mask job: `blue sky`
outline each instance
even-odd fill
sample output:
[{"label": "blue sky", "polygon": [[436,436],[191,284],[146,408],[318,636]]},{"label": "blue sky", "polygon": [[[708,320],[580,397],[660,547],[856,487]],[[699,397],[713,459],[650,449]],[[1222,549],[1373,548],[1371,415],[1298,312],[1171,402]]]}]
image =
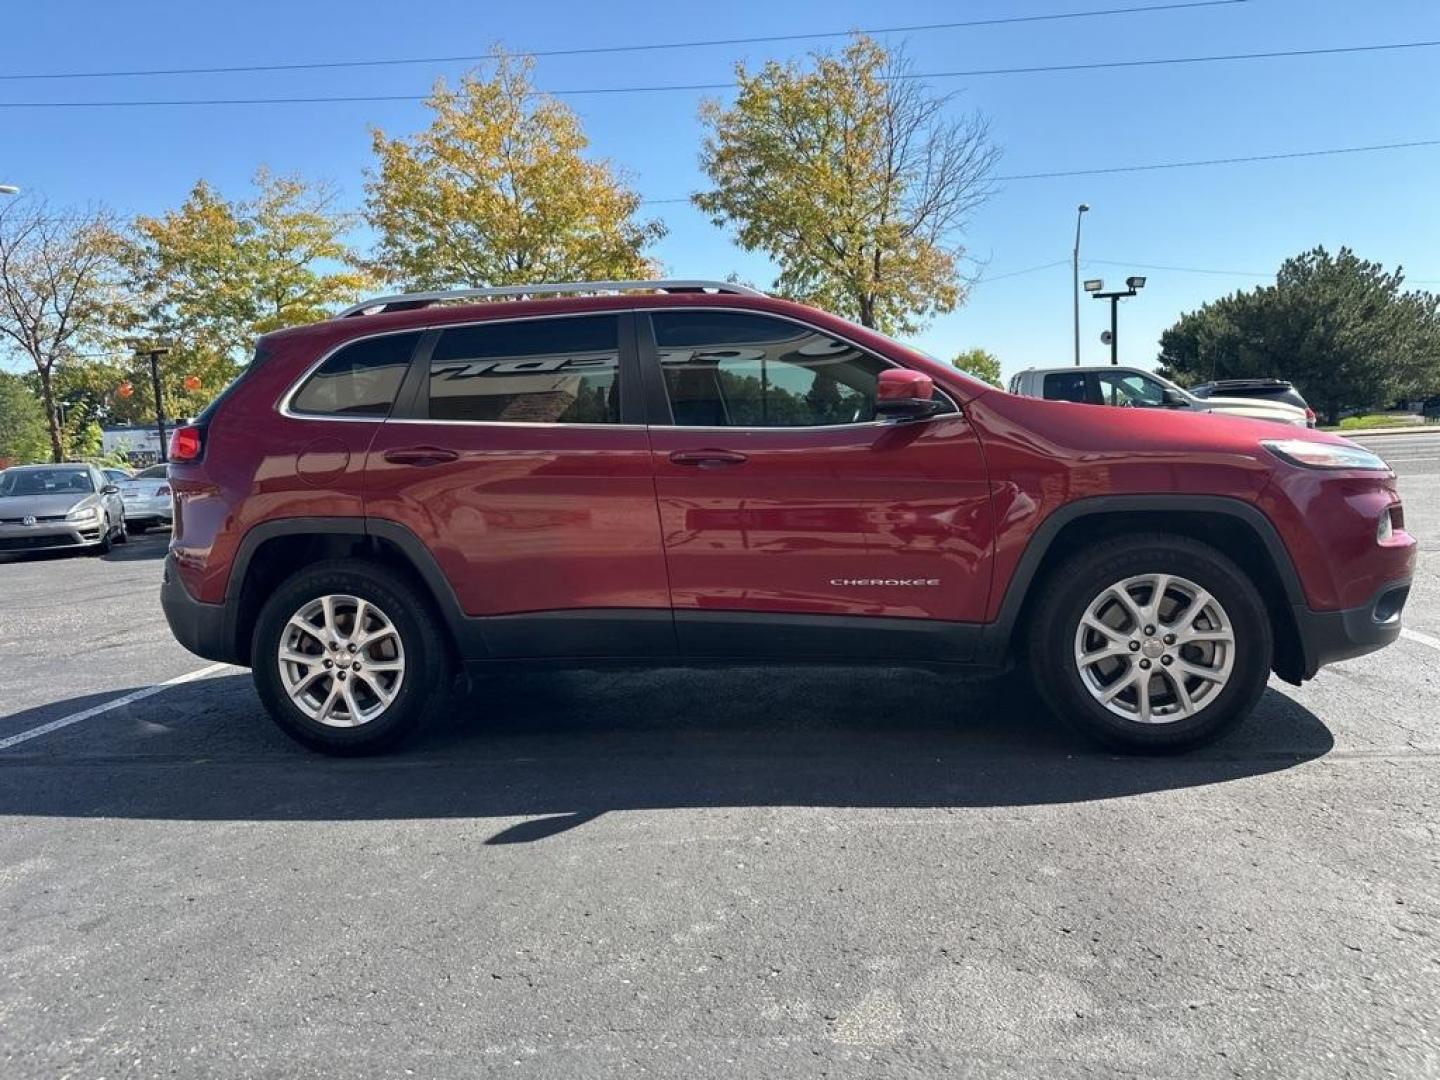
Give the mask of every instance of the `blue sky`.
[{"label": "blue sky", "polygon": [[[1122,361],[1152,363],[1159,333],[1186,309],[1265,279],[1285,256],[1318,244],[1345,245],[1440,289],[1440,146],[1388,152],[1228,166],[1008,182],[971,222],[964,243],[983,269],[969,303],[916,338],[939,356],[980,345],[999,354],[1006,372],[1071,359],[1070,252],[1076,203],[1087,201],[1082,273],[1118,284],[1129,272],[1145,273],[1150,284],[1120,312]],[[817,32],[1146,5],[1157,0],[916,0],[701,4],[432,2],[407,6],[363,0],[342,2],[132,3],[9,4],[0,23],[0,74],[271,63],[482,53],[495,42],[522,50]],[[982,111],[1004,151],[1001,175],[1440,139],[1440,48],[1399,52],[1122,70],[936,79],[934,89],[959,93],[954,107]],[[156,212],[175,204],[201,176],[237,196],[257,166],[331,179],[357,205],[370,156],[369,127],[408,133],[426,123],[421,105],[403,102],[135,109],[0,109],[0,177],[63,205],[101,201],[124,213]],[[920,72],[1313,48],[1440,39],[1440,5],[1431,0],[1249,0],[1216,7],[897,35]],[[138,78],[0,81],[0,102],[424,93],[436,76],[465,70],[453,63],[362,69]],[[595,154],[613,160],[648,199],[681,197],[699,186],[697,91],[567,97],[584,120]],[[727,81],[736,60],[758,63],[840,43],[803,41],[542,59],[536,82],[546,89]],[[676,276],[770,278],[764,258],[744,253],[686,204],[648,207],[671,227],[657,254]],[[1084,359],[1102,361],[1106,305],[1085,299],[1081,309]]]}]

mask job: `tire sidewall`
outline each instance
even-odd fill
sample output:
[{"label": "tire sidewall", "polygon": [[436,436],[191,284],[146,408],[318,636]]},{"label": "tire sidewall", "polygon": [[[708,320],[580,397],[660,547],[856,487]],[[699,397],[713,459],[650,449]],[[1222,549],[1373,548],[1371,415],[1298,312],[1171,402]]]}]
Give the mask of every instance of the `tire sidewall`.
[{"label": "tire sidewall", "polygon": [[[269,714],[285,732],[311,748],[334,754],[362,754],[393,746],[416,730],[436,692],[441,649],[424,605],[409,586],[379,568],[334,564],[304,571],[282,584],[265,604],[257,620],[251,643],[252,677]],[[310,601],[329,594],[352,595],[377,605],[399,633],[405,659],[405,674],[396,698],[379,717],[356,728],[329,727],[308,716],[292,702],[284,686],[277,653],[279,640],[289,619]]]},{"label": "tire sidewall", "polygon": [[[1216,737],[1247,716],[1263,691],[1269,676],[1273,644],[1269,619],[1259,594],[1240,569],[1218,553],[1196,545],[1169,543],[1114,551],[1109,556],[1068,568],[1041,617],[1049,624],[1044,631],[1044,669],[1036,674],[1052,707],[1096,737],[1120,749],[1161,751],[1185,749]],[[1235,658],[1229,680],[1217,696],[1191,717],[1160,724],[1144,724],[1113,714],[1091,695],[1073,658],[1074,642],[1080,619],[1102,589],[1127,578],[1152,573],[1170,573],[1186,578],[1210,592],[1224,609],[1235,631]]]}]

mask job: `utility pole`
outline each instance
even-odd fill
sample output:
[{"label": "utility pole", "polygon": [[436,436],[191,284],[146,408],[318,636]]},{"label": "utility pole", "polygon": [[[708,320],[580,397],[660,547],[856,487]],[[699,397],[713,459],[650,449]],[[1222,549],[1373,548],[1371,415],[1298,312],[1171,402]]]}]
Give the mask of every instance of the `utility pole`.
[{"label": "utility pole", "polygon": [[167,461],[168,455],[163,402],[159,369],[160,357],[169,351],[167,346],[153,345],[147,351],[151,371],[159,444],[158,460],[162,463]]},{"label": "utility pole", "polygon": [[1132,276],[1126,279],[1127,289],[1118,291],[1103,292],[1103,280],[1094,280],[1085,282],[1086,289],[1095,299],[1110,300],[1110,315],[1111,327],[1109,333],[1112,366],[1118,366],[1118,303],[1120,299],[1134,297],[1146,283],[1146,278],[1142,276]]},{"label": "utility pole", "polygon": [[1082,215],[1090,209],[1089,204],[1081,203],[1077,209],[1076,231],[1072,266],[1073,276],[1074,336],[1074,365],[1080,366],[1080,294],[1079,259]]}]

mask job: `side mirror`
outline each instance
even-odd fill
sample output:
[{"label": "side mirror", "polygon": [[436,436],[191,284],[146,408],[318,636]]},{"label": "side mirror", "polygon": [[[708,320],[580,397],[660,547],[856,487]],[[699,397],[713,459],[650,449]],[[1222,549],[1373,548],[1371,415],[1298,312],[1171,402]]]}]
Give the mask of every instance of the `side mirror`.
[{"label": "side mirror", "polygon": [[1174,408],[1179,408],[1188,407],[1188,402],[1182,394],[1175,390],[1167,387],[1163,392],[1163,400],[1165,407]]},{"label": "side mirror", "polygon": [[101,493],[105,495],[113,495],[119,493],[119,487],[113,484],[107,484],[101,489]]},{"label": "side mirror", "polygon": [[878,416],[902,419],[917,419],[932,416],[944,410],[946,404],[934,397],[934,382],[928,375],[908,369],[888,369],[881,372],[878,378],[875,411]]}]

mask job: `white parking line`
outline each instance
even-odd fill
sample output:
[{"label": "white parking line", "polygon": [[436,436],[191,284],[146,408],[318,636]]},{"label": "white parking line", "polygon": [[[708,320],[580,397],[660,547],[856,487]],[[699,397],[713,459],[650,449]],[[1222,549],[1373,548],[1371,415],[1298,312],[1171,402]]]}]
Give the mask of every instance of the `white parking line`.
[{"label": "white parking line", "polygon": [[195,671],[146,687],[131,692],[113,700],[49,722],[34,728],[0,740],[0,751],[43,735],[56,731],[99,715],[134,703],[173,687],[208,677],[233,666],[225,663],[216,663]]},{"label": "white parking line", "polygon": [[1433,649],[1440,650],[1440,638],[1418,631],[1406,627],[1401,629],[1401,636],[1407,639],[1429,647]]}]

